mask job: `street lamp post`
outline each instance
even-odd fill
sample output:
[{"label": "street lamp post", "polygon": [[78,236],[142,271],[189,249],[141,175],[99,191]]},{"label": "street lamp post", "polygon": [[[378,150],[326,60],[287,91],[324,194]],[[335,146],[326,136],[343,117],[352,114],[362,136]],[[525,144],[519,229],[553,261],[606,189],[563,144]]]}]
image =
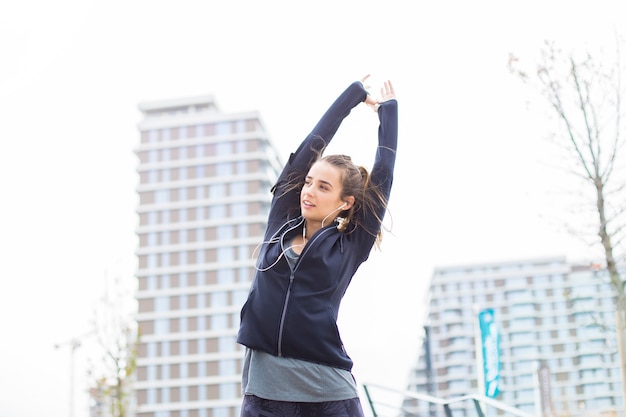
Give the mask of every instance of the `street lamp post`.
[{"label": "street lamp post", "polygon": [[74,371],[75,353],[77,349],[82,345],[79,339],[74,338],[64,343],[55,345],[55,349],[59,349],[65,346],[70,346],[70,368],[69,407],[69,417],[74,417]]}]

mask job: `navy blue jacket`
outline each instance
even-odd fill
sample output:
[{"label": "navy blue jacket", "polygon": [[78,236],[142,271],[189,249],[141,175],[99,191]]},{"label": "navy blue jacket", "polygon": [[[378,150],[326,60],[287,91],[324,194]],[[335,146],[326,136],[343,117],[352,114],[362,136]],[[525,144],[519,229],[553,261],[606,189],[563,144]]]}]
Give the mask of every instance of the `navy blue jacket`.
[{"label": "navy blue jacket", "polygon": [[[368,258],[381,226],[375,215],[358,218],[352,231],[339,232],[335,222],[325,226],[313,235],[303,250],[292,273],[283,253],[297,233],[301,233],[303,218],[298,211],[293,214],[293,209],[299,207],[299,190],[287,188],[295,177],[302,182],[320,150],[330,142],[343,120],[354,107],[365,100],[367,92],[360,82],[353,82],[334,102],[311,132],[289,159],[275,185],[265,238],[257,263],[257,269],[248,298],[241,311],[241,322],[237,340],[240,344],[278,356],[294,358],[348,370],[352,369],[353,362],[345,351],[336,322],[341,301],[353,276],[361,264]],[[379,124],[378,138],[379,144],[370,178],[385,198],[389,198],[393,178],[397,141],[397,100],[383,102],[378,110]],[[378,207],[378,218],[384,218],[385,206]],[[362,209],[355,215],[362,216]]]}]

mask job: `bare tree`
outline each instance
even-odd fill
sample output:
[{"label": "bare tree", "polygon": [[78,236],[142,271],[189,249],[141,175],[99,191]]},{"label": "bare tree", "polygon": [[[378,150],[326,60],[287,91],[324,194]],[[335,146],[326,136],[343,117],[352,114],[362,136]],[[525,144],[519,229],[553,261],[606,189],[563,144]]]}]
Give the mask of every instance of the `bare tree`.
[{"label": "bare tree", "polygon": [[[599,58],[588,51],[580,53],[574,50],[566,52],[556,47],[554,42],[546,42],[541,51],[541,57],[535,72],[521,70],[520,60],[512,54],[509,59],[509,69],[522,80],[536,86],[557,117],[559,128],[555,139],[565,148],[569,169],[583,184],[583,203],[593,203],[588,205],[595,212],[592,230],[596,237],[594,245],[600,246],[605,270],[615,295],[616,311],[616,327],[624,400],[626,405],[626,298],[624,277],[620,273],[620,265],[624,264],[625,253],[623,244],[626,230],[626,158],[623,154],[626,136],[621,123],[623,113],[621,104],[624,91],[621,82],[623,71],[620,59],[618,39],[615,55],[610,57],[608,66],[604,66],[602,53]],[[589,231],[582,225],[577,231],[584,234]]]},{"label": "bare tree", "polygon": [[131,416],[132,400],[132,383],[136,366],[137,351],[140,339],[138,328],[132,317],[133,309],[130,305],[132,301],[132,295],[124,289],[120,278],[114,278],[112,283],[107,283],[110,288],[106,288],[99,307],[94,311],[93,326],[97,339],[100,355],[97,361],[91,363],[89,373],[91,380],[90,393],[94,410],[94,414],[98,417],[127,417]]}]

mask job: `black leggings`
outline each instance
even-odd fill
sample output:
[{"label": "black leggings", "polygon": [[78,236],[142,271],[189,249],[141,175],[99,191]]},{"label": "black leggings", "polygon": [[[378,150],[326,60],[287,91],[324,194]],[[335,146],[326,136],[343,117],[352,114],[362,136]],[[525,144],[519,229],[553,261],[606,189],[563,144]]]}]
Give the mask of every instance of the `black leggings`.
[{"label": "black leggings", "polygon": [[364,417],[363,412],[359,398],[336,401],[320,402],[290,402],[270,400],[260,398],[253,395],[245,395],[242,404],[240,417]]}]

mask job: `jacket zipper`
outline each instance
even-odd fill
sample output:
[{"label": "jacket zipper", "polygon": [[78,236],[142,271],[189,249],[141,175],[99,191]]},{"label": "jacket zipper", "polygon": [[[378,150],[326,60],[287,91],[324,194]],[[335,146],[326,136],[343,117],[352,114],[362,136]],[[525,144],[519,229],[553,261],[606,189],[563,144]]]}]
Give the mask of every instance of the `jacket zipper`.
[{"label": "jacket zipper", "polygon": [[285,318],[288,305],[290,297],[291,289],[293,284],[294,278],[294,272],[292,271],[290,276],[290,280],[288,288],[286,294],[282,312],[279,326],[278,345],[278,356],[282,358],[282,347],[283,331]]},{"label": "jacket zipper", "polygon": [[291,271],[288,288],[286,293],[280,320],[279,325],[278,344],[277,348],[279,357],[282,357],[282,344],[284,329],[284,325],[291,292],[293,285],[295,277],[295,273],[300,263],[302,258],[314,242],[320,238],[325,232],[331,230],[330,226],[329,228],[319,231],[318,235],[313,238],[305,247],[300,255],[296,264],[293,270]]}]

